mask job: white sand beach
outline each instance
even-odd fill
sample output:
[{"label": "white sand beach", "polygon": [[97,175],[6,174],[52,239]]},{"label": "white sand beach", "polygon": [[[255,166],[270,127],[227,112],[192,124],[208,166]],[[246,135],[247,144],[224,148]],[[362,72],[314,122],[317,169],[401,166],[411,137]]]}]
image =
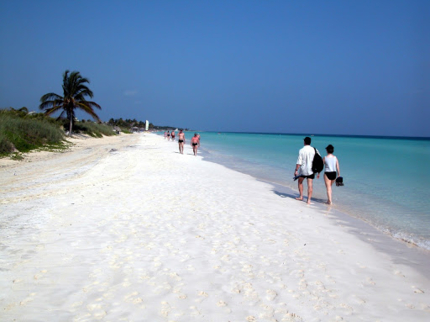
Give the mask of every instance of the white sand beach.
[{"label": "white sand beach", "polygon": [[430,268],[424,266],[430,254],[371,231],[357,229],[348,222],[325,208],[296,201],[293,193],[281,191],[271,185],[192,155],[191,147],[187,143],[184,155],[179,154],[177,143],[168,142],[154,134],[134,134],[102,139],[74,139],[75,147],[64,153],[31,153],[21,162],[0,159],[0,321],[222,321],[391,321],[430,321]]}]

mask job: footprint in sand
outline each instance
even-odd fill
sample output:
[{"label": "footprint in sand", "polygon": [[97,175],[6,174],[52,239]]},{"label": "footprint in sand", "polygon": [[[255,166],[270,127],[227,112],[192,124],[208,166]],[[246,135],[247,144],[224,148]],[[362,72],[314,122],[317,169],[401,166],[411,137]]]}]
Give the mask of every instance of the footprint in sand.
[{"label": "footprint in sand", "polygon": [[197,307],[193,306],[191,306],[190,309],[193,310],[191,314],[192,317],[193,315],[193,317],[201,315],[201,313],[198,309]]},{"label": "footprint in sand", "polygon": [[161,308],[160,313],[162,316],[167,318],[171,310],[171,307],[169,303],[167,302],[161,302]]},{"label": "footprint in sand", "polygon": [[87,307],[88,311],[92,312],[96,310],[101,309],[101,304],[88,304]]},{"label": "footprint in sand", "polygon": [[223,311],[228,314],[232,312],[231,309],[230,309],[225,301],[220,300],[220,301],[217,302],[217,306],[221,308],[222,308]]},{"label": "footprint in sand", "polygon": [[268,301],[272,301],[277,297],[277,293],[273,290],[267,290],[266,293],[266,298]]},{"label": "footprint in sand", "polygon": [[83,305],[83,302],[81,301],[77,301],[79,302],[74,302],[71,307],[74,308],[75,308],[79,307]]},{"label": "footprint in sand", "polygon": [[253,266],[249,264],[245,264],[244,266],[243,264],[242,272],[248,273],[252,272]]},{"label": "footprint in sand", "polygon": [[93,312],[93,314],[94,318],[98,320],[100,320],[104,318],[107,314],[105,310],[100,309]]},{"label": "footprint in sand", "polygon": [[132,284],[129,280],[128,278],[125,278],[123,283],[122,284],[123,287],[128,287],[132,285]]},{"label": "footprint in sand", "polygon": [[45,247],[45,246],[41,244],[36,246],[36,250],[40,251],[46,248]]},{"label": "footprint in sand", "polygon": [[365,300],[355,295],[352,295],[353,300],[358,304],[365,304],[366,302]]},{"label": "footprint in sand", "polygon": [[132,302],[134,304],[139,304],[143,303],[143,299],[139,297],[135,298]]},{"label": "footprint in sand", "polygon": [[177,273],[173,272],[172,271],[169,275],[170,277],[177,281],[181,281],[182,279]]},{"label": "footprint in sand", "polygon": [[264,313],[260,314],[259,317],[266,319],[272,319],[275,313],[275,310],[271,307],[263,304],[259,306],[264,309]]},{"label": "footprint in sand", "polygon": [[411,287],[415,289],[414,292],[415,293],[421,294],[426,293],[424,291],[414,286]]},{"label": "footprint in sand", "polygon": [[308,285],[305,279],[301,279],[299,284],[299,288],[300,290],[304,290],[307,289]]},{"label": "footprint in sand", "polygon": [[208,297],[209,296],[206,292],[202,291],[201,290],[198,294],[199,296]]},{"label": "footprint in sand", "polygon": [[134,297],[135,297],[139,294],[138,293],[136,290],[135,292],[133,292],[124,296],[124,301],[127,302],[132,302]]},{"label": "footprint in sand", "polygon": [[187,270],[192,271],[196,270],[195,269],[193,265],[187,265]]},{"label": "footprint in sand", "polygon": [[40,272],[34,275],[34,279],[37,280],[43,277],[45,273],[46,275],[47,271],[48,270],[41,270]]},{"label": "footprint in sand", "polygon": [[227,261],[226,262],[230,260],[230,256],[229,255],[225,255],[221,257],[222,262],[223,261]]},{"label": "footprint in sand", "polygon": [[371,285],[376,285],[376,284],[373,280],[372,278],[368,277],[366,279],[366,284]]},{"label": "footprint in sand", "polygon": [[34,300],[34,295],[35,297],[36,293],[30,293],[28,297],[21,301],[20,304],[21,306],[25,306],[28,303]]},{"label": "footprint in sand", "polygon": [[402,275],[404,274],[400,271],[396,270],[395,272],[394,270],[394,274],[401,277],[405,277],[405,275]]}]

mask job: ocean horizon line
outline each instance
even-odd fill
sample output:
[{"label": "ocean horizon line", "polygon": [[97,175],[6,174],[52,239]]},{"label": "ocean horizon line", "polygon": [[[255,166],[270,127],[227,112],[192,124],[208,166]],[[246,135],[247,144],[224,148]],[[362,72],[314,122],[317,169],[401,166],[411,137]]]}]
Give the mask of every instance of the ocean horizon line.
[{"label": "ocean horizon line", "polygon": [[186,131],[189,132],[223,133],[230,134],[257,134],[280,135],[302,136],[317,137],[348,137],[353,138],[386,139],[394,139],[411,140],[430,141],[430,137],[414,136],[397,136],[375,135],[365,135],[343,134],[321,134],[316,133],[312,134],[306,133],[293,133],[271,132],[261,132],[243,131],[245,132],[237,131],[222,131],[190,130]]}]

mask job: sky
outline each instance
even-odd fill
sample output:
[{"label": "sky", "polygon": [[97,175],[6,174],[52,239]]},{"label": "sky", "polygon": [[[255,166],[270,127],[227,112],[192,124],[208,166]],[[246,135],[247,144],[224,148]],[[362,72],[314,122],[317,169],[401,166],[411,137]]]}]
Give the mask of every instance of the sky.
[{"label": "sky", "polygon": [[[430,137],[430,0],[290,1],[219,0],[215,1],[148,0],[137,1],[55,0],[0,1],[0,108],[13,107],[39,111],[40,97],[50,91],[62,95],[62,75],[66,70],[77,71],[90,80],[89,88],[94,92],[93,100],[103,108],[96,113],[104,122],[112,118],[147,120],[154,124],[206,131],[260,132],[283,133],[406,136]],[[78,113],[78,118],[90,119],[90,115]]]}]

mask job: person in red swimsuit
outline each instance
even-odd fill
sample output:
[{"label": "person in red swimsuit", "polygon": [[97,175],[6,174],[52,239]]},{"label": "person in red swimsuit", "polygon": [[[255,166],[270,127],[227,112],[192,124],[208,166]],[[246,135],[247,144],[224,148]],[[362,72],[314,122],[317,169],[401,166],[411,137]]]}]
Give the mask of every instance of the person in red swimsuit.
[{"label": "person in red swimsuit", "polygon": [[195,133],[191,140],[191,143],[195,157],[197,154],[198,147],[199,145],[199,138],[197,133]]},{"label": "person in red swimsuit", "polygon": [[179,132],[178,136],[179,150],[180,153],[183,154],[184,147],[185,141],[185,133],[184,135],[182,128]]}]

